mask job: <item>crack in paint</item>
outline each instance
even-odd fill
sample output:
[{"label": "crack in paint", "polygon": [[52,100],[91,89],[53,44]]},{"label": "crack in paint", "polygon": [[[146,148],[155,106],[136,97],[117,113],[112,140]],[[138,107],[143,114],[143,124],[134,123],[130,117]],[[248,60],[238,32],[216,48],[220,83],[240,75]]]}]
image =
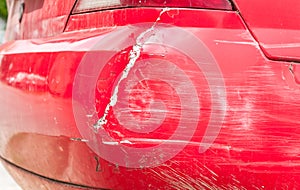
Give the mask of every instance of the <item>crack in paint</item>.
[{"label": "crack in paint", "polygon": [[150,28],[146,30],[142,33],[136,38],[136,42],[133,46],[129,56],[130,59],[128,63],[123,71],[122,75],[114,89],[110,101],[106,107],[103,115],[93,126],[96,133],[97,131],[103,127],[103,125],[107,124],[108,122],[107,117],[109,112],[111,108],[117,104],[118,98],[119,86],[123,80],[127,78],[129,74],[129,73],[134,66],[141,54],[142,48],[147,41],[153,36],[155,35],[154,30],[155,32],[155,27],[157,24],[161,19],[162,14],[169,11],[171,9],[167,8],[163,8],[158,17],[154,23]]}]

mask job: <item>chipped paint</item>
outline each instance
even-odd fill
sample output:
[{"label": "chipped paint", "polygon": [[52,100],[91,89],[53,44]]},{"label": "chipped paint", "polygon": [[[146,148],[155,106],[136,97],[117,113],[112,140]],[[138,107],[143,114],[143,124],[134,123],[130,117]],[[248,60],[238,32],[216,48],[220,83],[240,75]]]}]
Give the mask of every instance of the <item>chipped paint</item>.
[{"label": "chipped paint", "polygon": [[136,39],[136,44],[134,45],[133,46],[131,51],[130,52],[129,61],[124,70],[121,77],[117,83],[113,91],[113,95],[111,96],[109,104],[106,107],[103,115],[97,122],[94,126],[94,128],[96,132],[108,122],[107,118],[109,111],[111,107],[115,106],[118,100],[118,95],[120,83],[125,79],[127,78],[129,73],[133,67],[140,56],[141,52],[142,49],[144,45],[151,37],[155,35],[155,27],[160,20],[162,15],[170,10],[169,8],[163,8],[161,12],[156,20],[151,27],[139,35]]},{"label": "chipped paint", "polygon": [[89,142],[89,140],[80,138],[75,138],[77,137],[73,138],[70,138],[71,141],[75,141],[84,142]]}]

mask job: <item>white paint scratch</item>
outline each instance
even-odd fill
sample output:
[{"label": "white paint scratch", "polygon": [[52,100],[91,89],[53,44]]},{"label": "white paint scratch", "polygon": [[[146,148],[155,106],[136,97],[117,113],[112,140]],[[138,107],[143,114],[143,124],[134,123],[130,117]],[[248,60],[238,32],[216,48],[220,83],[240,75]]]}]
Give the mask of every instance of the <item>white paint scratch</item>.
[{"label": "white paint scratch", "polygon": [[245,41],[235,41],[221,40],[214,40],[214,42],[219,43],[232,44],[243,45],[247,45],[258,46],[258,43],[253,41],[247,41],[249,42]]},{"label": "white paint scratch", "polygon": [[170,10],[169,8],[164,8],[160,13],[158,17],[152,26],[137,37],[136,42],[135,44],[130,52],[130,57],[129,63],[128,63],[123,71],[122,75],[114,89],[109,103],[106,107],[103,115],[97,122],[94,126],[95,131],[97,132],[104,125],[108,123],[107,117],[110,110],[113,106],[115,106],[118,100],[119,85],[120,85],[122,81],[128,77],[129,73],[134,66],[139,57],[140,57],[142,48],[145,43],[153,36],[155,35],[155,27],[160,20],[163,13],[164,13]]}]

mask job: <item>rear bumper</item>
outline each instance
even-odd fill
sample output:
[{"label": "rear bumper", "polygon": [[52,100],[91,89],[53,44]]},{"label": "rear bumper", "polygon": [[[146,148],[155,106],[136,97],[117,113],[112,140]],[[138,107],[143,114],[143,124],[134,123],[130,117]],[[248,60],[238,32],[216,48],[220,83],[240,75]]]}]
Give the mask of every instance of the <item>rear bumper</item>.
[{"label": "rear bumper", "polygon": [[[300,108],[299,100],[300,90],[289,70],[290,63],[269,61],[264,55],[236,12],[229,12],[205,10],[182,10],[172,9],[161,14],[161,9],[131,9],[123,10],[91,13],[71,16],[65,33],[52,38],[11,42],[0,47],[1,72],[0,95],[1,106],[0,111],[1,141],[0,150],[2,157],[19,167],[50,179],[92,187],[114,189],[197,188],[267,188],[299,188],[300,174],[300,162],[298,151],[300,134],[298,129]],[[167,37],[160,35],[149,43],[142,56],[145,64],[137,65],[135,71],[141,70],[143,74],[163,81],[157,89],[155,85],[149,86],[162,94],[154,96],[165,102],[171,118],[164,127],[150,138],[144,134],[139,138],[119,128],[107,128],[108,133],[118,140],[105,142],[94,130],[95,121],[89,123],[89,118],[96,115],[99,119],[106,105],[95,101],[98,94],[101,100],[101,90],[111,91],[105,97],[106,101],[111,98],[113,82],[103,87],[101,81],[110,77],[99,77],[122,72],[122,63],[117,60],[125,49],[134,45],[133,43],[143,31],[145,26],[155,26],[156,21],[164,24],[157,29],[158,34],[168,31],[174,31]],[[140,169],[134,165],[127,167],[120,165],[116,156],[107,153],[116,146],[123,147],[136,146],[141,149],[149,147],[149,139],[153,143],[166,143],[168,148],[159,149],[162,157],[180,147],[180,151],[158,165],[155,161],[160,161],[159,157],[148,155],[153,164],[150,168],[142,162]],[[171,138],[179,122],[196,120],[196,129],[188,125],[182,132],[188,132],[189,138],[165,141]],[[175,34],[186,34],[193,37],[163,41]],[[204,152],[199,151],[201,143],[205,138],[212,141]],[[213,61],[218,66],[205,68],[200,60]],[[156,66],[157,75],[149,74],[148,62]],[[133,81],[142,76],[136,72],[128,77]],[[167,106],[170,102],[175,104],[186,103],[182,108]],[[180,74],[184,72],[192,82],[188,84]],[[91,102],[100,112],[95,114],[90,109]],[[130,138],[120,139],[120,132],[127,134]],[[199,51],[199,58],[195,53],[199,44],[203,51]],[[138,94],[133,91],[130,95],[136,95],[134,100],[138,100]],[[98,85],[92,84],[90,78],[94,78]],[[136,90],[141,86],[129,86]],[[180,83],[181,89],[173,88]],[[120,156],[121,160],[132,159]],[[96,66],[88,65],[94,61]],[[176,68],[180,68],[182,72],[177,72]],[[117,123],[113,118],[110,123]],[[213,127],[213,132],[206,129]],[[276,184],[269,179],[276,179]],[[140,81],[149,80],[142,77]],[[146,113],[139,118],[147,117]],[[189,39],[197,39],[195,43]],[[111,59],[116,61],[109,64]],[[222,81],[221,85],[215,81]]]}]

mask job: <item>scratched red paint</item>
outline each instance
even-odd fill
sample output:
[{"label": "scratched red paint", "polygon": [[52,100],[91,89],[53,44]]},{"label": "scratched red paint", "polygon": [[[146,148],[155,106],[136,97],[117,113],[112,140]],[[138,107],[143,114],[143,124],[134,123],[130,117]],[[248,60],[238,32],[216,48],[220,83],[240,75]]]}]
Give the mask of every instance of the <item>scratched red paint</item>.
[{"label": "scratched red paint", "polygon": [[[297,61],[296,46],[297,31],[291,32],[286,41],[281,41],[285,46],[267,49],[277,43],[277,36],[275,28],[285,31],[295,30],[297,21],[286,19],[290,17],[285,10],[280,14],[273,12],[281,5],[284,10],[299,4],[295,1],[282,5],[280,0],[264,1],[261,5],[270,8],[272,18],[260,18],[264,11],[259,9],[256,17],[252,12],[259,4],[257,0],[251,7],[249,1],[234,0],[235,7],[240,10],[213,10],[209,9],[140,7],[76,13],[69,17],[74,1],[53,1],[47,0],[37,3],[27,0],[25,4],[25,11],[21,22],[18,26],[8,24],[7,42],[0,46],[0,124],[1,128],[0,153],[12,174],[25,189],[36,189],[40,187],[58,189],[65,185],[75,185],[68,188],[149,189],[300,189],[300,133],[299,124],[300,102],[299,69],[297,63],[280,61]],[[148,155],[149,160],[142,160],[139,167],[133,164],[123,165],[110,158],[115,155],[103,155],[97,144],[104,143],[109,147],[122,145],[127,150],[153,148],[164,142],[172,143],[164,149],[158,149],[163,156],[181,149],[167,159],[156,158],[154,153]],[[97,119],[101,118],[126,65],[130,62],[130,52],[135,44],[126,40],[135,40],[152,26],[154,30],[140,50],[140,55],[124,80],[119,86],[120,100],[127,101],[125,105],[120,101],[109,112],[106,124],[97,126]],[[190,119],[191,125],[187,124],[184,128],[190,136],[184,142],[179,139],[167,141],[178,129],[179,119]],[[209,57],[217,63],[218,73],[196,66],[211,62],[192,58],[198,48],[197,44],[202,44],[205,48],[198,53],[202,59]],[[207,150],[199,151],[202,140],[213,135],[204,133],[210,123],[220,129]],[[193,113],[186,115],[182,113],[184,101],[181,101],[180,96],[191,98],[189,102],[200,103],[190,109]],[[182,89],[195,89],[196,96],[171,84],[178,82],[186,82],[185,75],[191,82]],[[224,111],[224,119],[218,121],[212,116],[213,110],[220,112]],[[266,25],[270,36],[275,40],[271,42],[260,33]],[[151,123],[141,128],[133,128],[134,120]],[[224,91],[220,91],[210,81],[223,81]],[[12,12],[9,23],[19,22],[17,12]],[[224,104],[213,107],[213,101],[225,98]],[[103,132],[110,137],[108,142],[98,133],[102,126]],[[128,161],[130,153],[125,153],[118,160]],[[21,168],[39,175],[38,179],[20,169]],[[98,65],[99,72],[93,71],[92,64]],[[189,131],[195,121],[197,125],[194,132]],[[90,78],[95,78],[95,84],[85,82]],[[51,8],[51,3],[60,4],[59,8]],[[178,37],[178,32],[192,38]],[[55,184],[40,177],[56,180]],[[158,126],[151,125],[160,122],[165,123]],[[275,25],[276,17],[282,19]],[[129,31],[133,34],[128,36],[124,31]],[[122,41],[126,42],[124,47],[119,45]],[[14,168],[10,163],[16,164],[19,168]],[[88,107],[92,101],[95,107]],[[195,39],[193,44],[187,39]],[[192,115],[199,112],[198,118]],[[93,89],[92,94],[86,89]],[[154,111],[162,111],[161,115]],[[294,47],[287,48],[287,44]],[[180,77],[173,77],[176,73]],[[17,10],[19,4],[15,4]],[[21,180],[26,177],[27,181]]]}]

